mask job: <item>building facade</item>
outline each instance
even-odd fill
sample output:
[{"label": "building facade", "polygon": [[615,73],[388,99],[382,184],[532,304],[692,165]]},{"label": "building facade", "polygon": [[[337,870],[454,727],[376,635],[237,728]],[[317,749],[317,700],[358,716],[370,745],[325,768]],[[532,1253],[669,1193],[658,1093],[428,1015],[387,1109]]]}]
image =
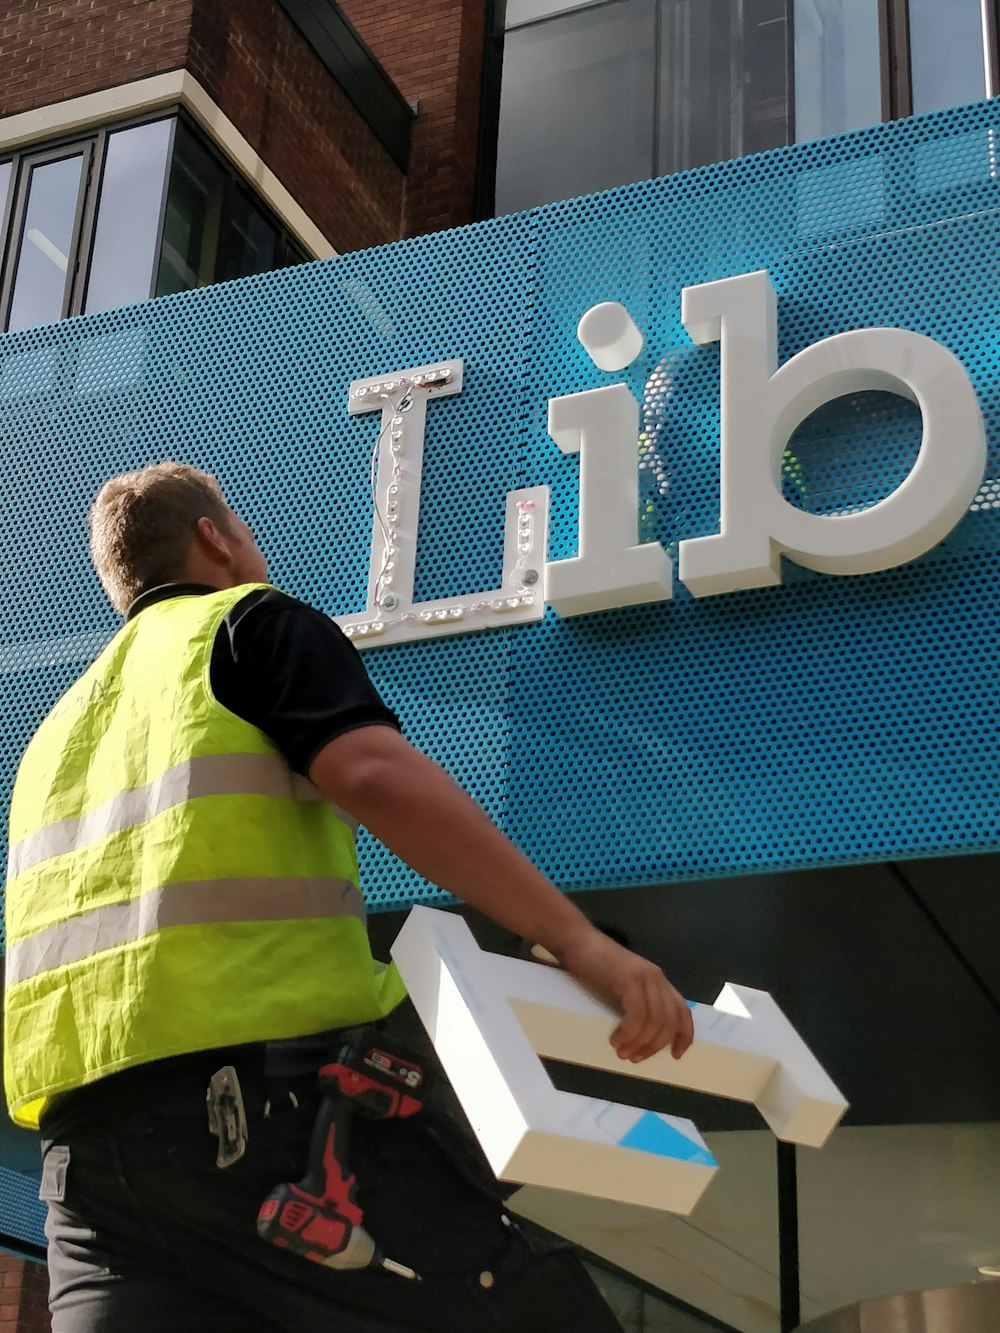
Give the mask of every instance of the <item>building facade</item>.
[{"label": "building facade", "polygon": [[[350,11],[330,5],[177,3],[26,5],[9,6],[0,35],[0,56],[5,82],[0,112],[6,161],[0,171],[0,193],[5,194],[3,327],[14,329],[375,244],[470,221],[474,200],[482,21],[471,6],[448,5],[397,40],[375,6],[357,6],[360,31],[352,27]],[[399,87],[362,39],[367,25],[399,74]]]},{"label": "building facade", "polygon": [[[751,1108],[564,1068],[560,1087],[695,1118],[720,1162],[719,1178],[691,1220],[525,1189],[517,1206],[592,1254],[629,1327],[771,1333],[868,1295],[984,1279],[999,1260],[996,1166],[1000,977],[992,950],[998,834],[995,722],[996,399],[997,27],[993,4],[917,0],[609,0],[603,3],[243,4],[16,4],[0,27],[0,187],[5,188],[0,413],[6,468],[3,792],[33,725],[115,629],[86,567],[82,516],[107,475],[170,454],[212,469],[271,549],[277,582],[339,618],[413,738],[460,778],[527,853],[598,920],[659,961],[689,997],[710,1000],[727,979],[772,991],[852,1102],[847,1121],[821,1153],[798,1153],[798,1225],[789,1212],[789,1166]],[[9,1130],[0,1141],[2,1231],[10,1329],[44,1328],[37,1301],[38,1209],[30,1201],[33,1142]],[[375,935],[387,946],[409,904],[441,897],[372,843],[362,844]],[[605,360],[579,320],[610,301],[625,309],[640,339]],[[481,927],[493,948],[518,946]]]}]

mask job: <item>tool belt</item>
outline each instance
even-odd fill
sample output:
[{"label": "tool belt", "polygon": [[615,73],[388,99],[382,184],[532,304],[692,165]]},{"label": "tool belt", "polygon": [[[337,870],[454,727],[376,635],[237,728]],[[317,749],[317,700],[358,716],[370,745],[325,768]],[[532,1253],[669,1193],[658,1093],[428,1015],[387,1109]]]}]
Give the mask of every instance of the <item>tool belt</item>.
[{"label": "tool belt", "polygon": [[[171,1120],[180,1125],[189,1124],[192,1132],[205,1135],[205,1090],[214,1072],[226,1064],[238,1068],[247,1114],[255,1119],[261,1115],[268,1097],[265,1043],[245,1045],[185,1054],[143,1064],[109,1075],[93,1083],[53,1096],[48,1102],[40,1125],[43,1138],[61,1138],[96,1122],[122,1130],[146,1128],[154,1121]],[[295,1080],[300,1089],[312,1080]]]},{"label": "tool belt", "polygon": [[[144,1064],[106,1077],[94,1083],[51,1098],[41,1124],[42,1137],[60,1140],[97,1121],[125,1131],[147,1129],[153,1122],[170,1119],[176,1125],[189,1124],[192,1140],[200,1139],[211,1126],[211,1105],[206,1119],[206,1098],[211,1096],[212,1079],[229,1066],[235,1073],[235,1085],[219,1087],[215,1095],[233,1093],[233,1104],[222,1107],[224,1132],[234,1141],[253,1133],[253,1122],[291,1102],[311,1104],[317,1100],[316,1072],[302,1072],[302,1057],[309,1045],[304,1039],[301,1050],[288,1055],[287,1044],[260,1043],[186,1054]],[[414,1130],[430,1138],[474,1187],[502,1202],[518,1187],[496,1180],[430,1046],[418,1029],[406,1033],[413,1062],[423,1070],[422,1110],[412,1118]],[[330,1060],[355,1029],[324,1034]],[[380,1037],[386,1025],[395,1026],[394,1016],[375,1028]],[[236,1092],[245,1123],[241,1131]]]}]

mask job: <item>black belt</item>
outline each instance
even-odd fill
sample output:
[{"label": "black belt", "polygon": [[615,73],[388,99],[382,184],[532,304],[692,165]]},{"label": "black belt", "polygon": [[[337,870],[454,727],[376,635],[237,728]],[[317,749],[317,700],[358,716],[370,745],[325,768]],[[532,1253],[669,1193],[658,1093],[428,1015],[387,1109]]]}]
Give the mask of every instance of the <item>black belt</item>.
[{"label": "black belt", "polygon": [[260,1118],[269,1104],[287,1100],[289,1093],[298,1101],[306,1100],[315,1089],[317,1064],[309,1073],[280,1076],[270,1074],[266,1043],[246,1045],[185,1054],[136,1066],[49,1099],[40,1122],[43,1137],[61,1136],[69,1129],[93,1122],[123,1125],[140,1113],[153,1119],[180,1118],[206,1125],[206,1093],[211,1076],[228,1064],[236,1069],[248,1118]]}]

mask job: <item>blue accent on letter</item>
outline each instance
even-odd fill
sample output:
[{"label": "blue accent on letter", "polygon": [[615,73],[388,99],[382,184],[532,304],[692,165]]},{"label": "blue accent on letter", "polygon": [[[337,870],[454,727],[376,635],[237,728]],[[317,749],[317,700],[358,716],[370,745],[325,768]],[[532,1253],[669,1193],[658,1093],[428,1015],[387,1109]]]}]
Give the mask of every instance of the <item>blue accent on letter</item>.
[{"label": "blue accent on letter", "polygon": [[632,1127],[620,1141],[620,1146],[696,1164],[715,1167],[717,1163],[711,1153],[690,1139],[663,1117],[653,1112],[647,1112]]}]

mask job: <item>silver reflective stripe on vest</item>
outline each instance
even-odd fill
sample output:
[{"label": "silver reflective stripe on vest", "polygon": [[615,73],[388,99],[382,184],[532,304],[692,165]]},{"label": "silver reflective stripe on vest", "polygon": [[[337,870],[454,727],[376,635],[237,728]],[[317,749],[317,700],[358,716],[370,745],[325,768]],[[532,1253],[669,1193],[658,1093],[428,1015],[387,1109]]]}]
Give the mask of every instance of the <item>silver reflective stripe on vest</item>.
[{"label": "silver reflective stripe on vest", "polygon": [[343,916],[365,917],[364,901],[358,888],[349,880],[334,877],[313,879],[238,878],[177,883],[151,890],[134,901],[98,908],[40,931],[7,947],[5,966],[8,986],[47,971],[86,959],[105,950],[133,942],[149,934],[173,926],[284,920],[292,921]]},{"label": "silver reflective stripe on vest", "polygon": [[[308,779],[292,772],[281,756],[264,754],[223,754],[195,758],[172,767],[145,786],[122,793],[97,810],[47,826],[25,837],[11,849],[8,872],[11,878],[52,857],[79,850],[107,836],[141,824],[175,806],[199,797],[241,795],[287,798],[299,801],[323,800],[321,793]],[[354,829],[355,823],[335,809],[335,813]]]}]

